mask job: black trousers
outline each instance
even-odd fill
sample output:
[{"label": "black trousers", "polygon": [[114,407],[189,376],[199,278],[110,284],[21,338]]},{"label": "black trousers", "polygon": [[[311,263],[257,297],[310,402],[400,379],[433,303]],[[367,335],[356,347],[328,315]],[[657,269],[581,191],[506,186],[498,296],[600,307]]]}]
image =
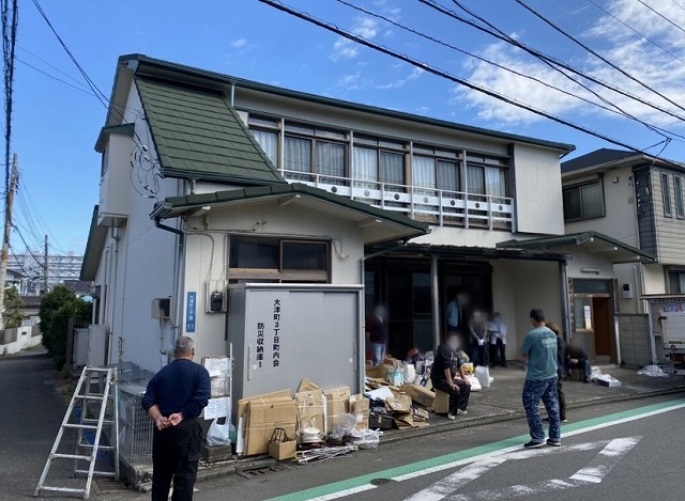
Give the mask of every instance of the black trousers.
[{"label": "black trousers", "polygon": [[196,418],[191,420],[183,421],[177,426],[160,431],[155,428],[153,438],[153,462],[152,501],[167,501],[172,480],[174,488],[172,497],[172,501],[191,501],[193,497],[193,490],[197,475],[200,452],[201,436],[200,424]]},{"label": "black trousers", "polygon": [[566,419],[566,404],[565,395],[562,388],[562,378],[559,376],[557,384],[558,393],[559,409],[560,420],[563,421]]},{"label": "black trousers", "polygon": [[506,368],[507,367],[506,352],[506,346],[501,339],[497,339],[495,344],[489,343],[490,359],[490,366],[495,368],[496,364]]},{"label": "black trousers", "polygon": [[456,380],[455,382],[457,389],[453,390],[445,379],[434,380],[433,383],[434,388],[450,395],[450,399],[449,414],[456,415],[458,410],[466,410],[469,402],[471,387],[462,380]]}]

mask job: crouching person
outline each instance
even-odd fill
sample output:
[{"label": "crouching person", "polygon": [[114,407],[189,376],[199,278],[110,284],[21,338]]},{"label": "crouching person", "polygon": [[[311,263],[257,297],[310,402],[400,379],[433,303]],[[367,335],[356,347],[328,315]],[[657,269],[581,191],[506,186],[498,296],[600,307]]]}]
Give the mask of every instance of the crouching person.
[{"label": "crouching person", "polygon": [[463,373],[462,369],[462,365],[456,353],[459,348],[459,335],[455,332],[450,332],[445,342],[438,347],[431,373],[431,380],[434,388],[445,393],[449,394],[450,398],[449,404],[448,419],[455,420],[458,414],[467,414],[467,410],[470,394],[470,383]]}]

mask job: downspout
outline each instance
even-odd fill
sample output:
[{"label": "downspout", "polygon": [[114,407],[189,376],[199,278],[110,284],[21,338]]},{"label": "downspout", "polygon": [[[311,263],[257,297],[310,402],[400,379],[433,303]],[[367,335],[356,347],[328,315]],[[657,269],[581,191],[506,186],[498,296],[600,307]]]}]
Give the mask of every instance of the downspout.
[{"label": "downspout", "polygon": [[[185,234],[182,230],[163,224],[160,217],[155,217],[154,220],[155,227],[162,230],[176,235],[178,243],[177,250],[174,261],[175,261],[176,273],[172,287],[174,291],[174,302],[172,309],[174,320],[171,325],[172,332],[175,332],[174,340],[181,336],[182,330],[182,310],[183,300],[182,296],[183,292],[183,274],[185,267]],[[160,351],[162,355],[167,354],[165,345],[163,333],[160,340]]]},{"label": "downspout", "polygon": [[570,300],[568,283],[567,262],[567,260],[559,261],[559,269],[562,293],[561,304],[561,309],[562,317],[564,320],[564,340],[567,344],[571,336],[571,324],[569,304]]},{"label": "downspout", "polygon": [[437,254],[431,254],[431,289],[432,309],[433,331],[434,342],[433,346],[438,347],[441,342],[440,315],[439,300],[440,295],[439,291],[438,258]]}]

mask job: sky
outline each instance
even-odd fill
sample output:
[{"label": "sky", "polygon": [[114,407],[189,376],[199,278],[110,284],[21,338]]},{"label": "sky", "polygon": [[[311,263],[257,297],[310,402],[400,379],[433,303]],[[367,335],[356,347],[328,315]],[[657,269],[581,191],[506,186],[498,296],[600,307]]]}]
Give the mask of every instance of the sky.
[{"label": "sky", "polygon": [[[150,1],[37,0],[72,53],[100,90],[110,96],[118,56],[135,53],[292,89],[577,146],[568,158],[616,145],[430,73],[427,66],[469,82],[628,145],[668,159],[685,161],[685,21],[685,0],[525,0],[464,0],[460,3],[516,41],[536,49],[626,93],[655,105],[659,110],[585,79],[585,88],[520,49],[470,27],[415,0],[345,0],[387,20],[357,11],[337,0],[284,0],[284,3],[421,62],[417,67],[364,47],[255,0]],[[86,87],[84,80],[30,0],[20,0],[15,73],[12,151],[18,155],[20,175],[11,245],[16,254],[25,248],[42,249],[44,235],[48,233],[51,252],[84,253],[93,206],[98,200],[100,159],[93,146],[105,119],[105,108]],[[520,5],[526,4],[586,46],[579,46]],[[448,9],[470,18],[450,0],[434,0]],[[402,29],[398,24],[441,41],[450,48]],[[586,49],[621,68],[622,74]]]}]

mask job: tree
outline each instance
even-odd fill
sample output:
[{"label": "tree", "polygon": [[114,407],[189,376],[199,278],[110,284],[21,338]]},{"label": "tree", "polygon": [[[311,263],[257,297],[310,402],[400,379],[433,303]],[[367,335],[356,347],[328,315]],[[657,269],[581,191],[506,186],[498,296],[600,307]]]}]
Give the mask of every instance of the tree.
[{"label": "tree", "polygon": [[90,321],[92,313],[92,304],[77,297],[72,290],[64,286],[58,285],[42,298],[39,314],[40,320],[40,329],[43,335],[43,345],[51,355],[57,369],[61,369],[66,359],[66,347],[67,343],[69,319],[72,318],[77,321]]},{"label": "tree", "polygon": [[7,329],[16,328],[20,326],[24,317],[22,310],[24,306],[24,302],[21,298],[16,288],[12,287],[5,290],[4,301],[3,326]]}]

